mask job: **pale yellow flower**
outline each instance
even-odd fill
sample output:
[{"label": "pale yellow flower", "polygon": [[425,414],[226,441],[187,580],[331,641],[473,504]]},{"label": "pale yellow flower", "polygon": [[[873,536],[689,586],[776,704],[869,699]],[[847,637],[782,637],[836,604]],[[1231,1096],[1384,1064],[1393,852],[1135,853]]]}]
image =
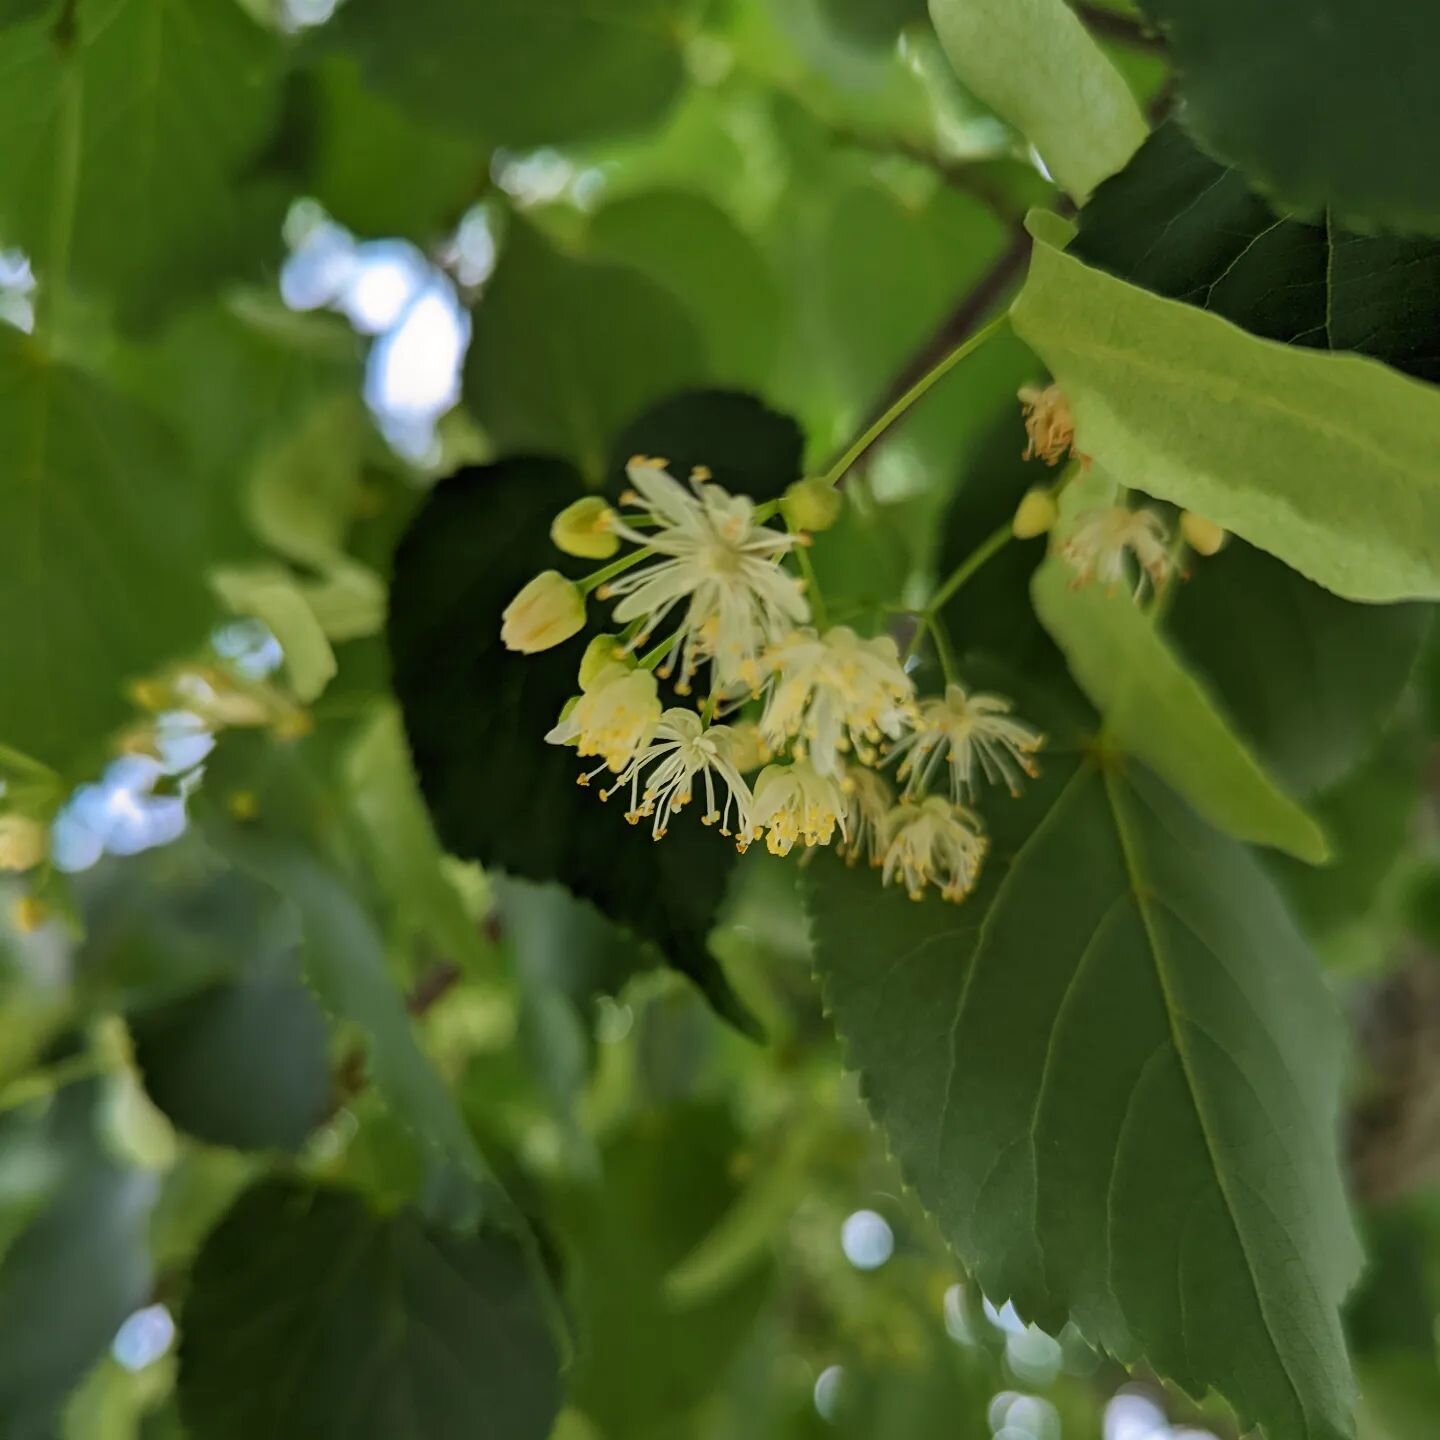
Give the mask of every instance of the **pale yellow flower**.
[{"label": "pale yellow flower", "polygon": [[[549,744],[575,745],[581,757],[598,756],[610,770],[619,773],[650,740],[662,715],[656,679],[651,672],[614,660],[582,683],[582,693],[565,715],[544,737]],[[581,775],[581,783],[587,783],[591,775]]]},{"label": "pale yellow flower", "polygon": [[[1160,588],[1174,570],[1169,531],[1162,517],[1153,510],[1114,506],[1089,510],[1080,516],[1075,529],[1061,547],[1062,555],[1075,572],[1073,584],[1077,587],[1096,580],[1109,587],[1130,583],[1126,565],[1127,555],[1132,555],[1155,589]],[[1144,578],[1136,586],[1137,595]]]},{"label": "pale yellow flower", "polygon": [[882,881],[903,884],[911,900],[920,900],[927,885],[936,884],[943,899],[957,903],[967,897],[977,880],[989,844],[972,812],[939,796],[930,796],[917,804],[905,803],[893,810],[888,819]]},{"label": "pale yellow flower", "polygon": [[788,765],[771,765],[763,771],[756,782],[749,834],[752,839],[764,833],[769,853],[782,856],[788,854],[797,842],[809,847],[829,844],[838,829],[843,838],[845,830],[846,797],[837,779],[820,773],[805,760]]},{"label": "pale yellow flower", "polygon": [[913,729],[892,749],[888,759],[898,761],[897,779],[905,783],[906,797],[914,799],[930,789],[943,758],[948,761],[950,797],[955,803],[974,798],[980,779],[1005,784],[1013,795],[1019,795],[1023,776],[1032,778],[1039,773],[1033,757],[1043,746],[1044,735],[1012,716],[1013,702],[996,694],[967,692],[963,686],[952,682],[946,686],[944,697],[921,700]]}]

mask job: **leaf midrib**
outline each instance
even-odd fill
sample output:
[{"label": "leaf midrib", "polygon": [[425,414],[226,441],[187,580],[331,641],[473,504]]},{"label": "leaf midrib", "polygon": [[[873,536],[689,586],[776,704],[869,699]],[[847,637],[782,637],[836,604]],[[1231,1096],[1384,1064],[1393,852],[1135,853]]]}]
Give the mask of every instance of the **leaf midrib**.
[{"label": "leaf midrib", "polygon": [[1106,799],[1112,816],[1128,881],[1145,933],[1166,1016],[1171,1045],[1179,1061],[1191,1107],[1204,1140],[1209,1167],[1224,1204],[1226,1215],[1239,1244],[1270,1348],[1291,1391],[1308,1434],[1310,1430],[1309,1415],[1299,1387],[1276,1340],[1274,1326],[1243,1229],[1240,1224],[1207,1117],[1202,1106],[1190,1054],[1177,1021],[1179,1009],[1175,1001],[1166,967],[1162,962],[1162,948],[1140,862],[1138,847],[1126,819],[1124,802],[1113,772],[1105,770],[1102,776]]}]

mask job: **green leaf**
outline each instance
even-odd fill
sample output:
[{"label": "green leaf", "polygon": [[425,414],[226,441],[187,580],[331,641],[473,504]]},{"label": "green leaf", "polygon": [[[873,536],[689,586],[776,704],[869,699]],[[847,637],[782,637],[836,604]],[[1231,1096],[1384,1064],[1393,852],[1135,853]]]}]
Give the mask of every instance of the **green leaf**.
[{"label": "green leaf", "polygon": [[515,1217],[509,1201],[494,1183],[449,1089],[418,1043],[402,996],[388,974],[382,943],[371,920],[342,882],[301,845],[274,835],[232,827],[221,834],[222,847],[236,861],[293,903],[300,920],[304,974],[327,1011],[336,1019],[356,1025],[368,1045],[368,1069],[376,1087],[396,1115],[429,1150],[459,1169],[482,1194],[487,1212],[507,1222]]},{"label": "green leaf", "polygon": [[[6,1440],[50,1440],[63,1400],[108,1347],[122,1321],[149,1298],[151,1279],[146,1227],[157,1184],[153,1176],[121,1166],[102,1151],[96,1129],[100,1083],[74,1084],[61,1091],[38,1127],[46,1144],[53,1147],[63,1176],[49,1205],[7,1249],[0,1267],[0,1331],[7,1339],[0,1351],[0,1422]],[[0,1149],[12,1154],[20,1120],[10,1114],[0,1125]]]},{"label": "green leaf", "polygon": [[702,196],[677,190],[651,192],[618,199],[595,213],[588,234],[589,250],[599,259],[632,267],[668,291],[699,324],[715,378],[730,384],[764,386],[776,353],[786,301],[764,256],[723,210]]},{"label": "green leaf", "polygon": [[282,646],[286,678],[297,699],[306,704],[316,699],[337,673],[338,664],[324,629],[299,584],[283,567],[263,565],[251,567],[226,567],[212,573],[211,583],[217,595],[232,612],[261,621]]},{"label": "green leaf", "polygon": [[1288,209],[1313,214],[1325,208],[1367,229],[1440,231],[1440,179],[1412,162],[1415,139],[1440,134],[1440,101],[1431,82],[1430,59],[1440,47],[1440,13],[1402,0],[1293,0],[1259,9],[1231,0],[1139,0],[1143,9],[1164,31],[1182,78],[1186,121],[1209,151],[1239,166]]},{"label": "green leaf", "polygon": [[[1244,840],[1275,846],[1314,863],[1328,856],[1324,834],[1309,815],[1272,782],[1203,687],[1171,650],[1153,615],[1125,590],[1074,584],[1074,571],[1059,553],[1052,553],[1035,573],[1031,590],[1037,615],[1066,656],[1073,675],[1102,714],[1107,736],[1126,752],[1137,756],[1181,792],[1210,823]],[[1115,503],[1114,484],[1095,469],[1070,483],[1061,502],[1061,536],[1087,509]]]},{"label": "green leaf", "polygon": [[815,958],[827,1002],[872,1109],[909,1180],[985,1293],[1055,1331],[1068,1313],[1087,1336],[1127,1363],[1144,1362],[1197,1397],[1213,1387],[1272,1440],[1346,1440],[1353,1389],[1336,1310],[1359,1265],[1338,1168],[1336,1127],[1342,1027],[1315,963],[1269,883],[1242,847],[1214,832],[1146,772],[1077,754],[1051,754],[1044,777],[1017,802],[990,807],[993,853],[978,890],[962,908],[880,889],[875,878],[828,863],[814,868]]},{"label": "green leaf", "polygon": [[282,200],[241,186],[242,172],[270,131],[278,105],[281,53],[278,36],[253,22],[233,0],[100,0],[73,9],[73,29],[62,32],[41,21],[0,34],[0,73],[6,77],[0,109],[0,146],[10,158],[0,177],[0,210],[8,239],[30,252],[43,283],[62,285],[69,275],[110,292],[128,312],[145,311],[223,277],[251,258],[247,250],[271,257],[278,253]]},{"label": "green leaf", "polygon": [[1059,184],[1077,200],[1083,200],[1101,181],[1122,168],[1146,137],[1147,124],[1125,82],[1065,0],[930,0],[931,16],[949,59],[965,85],[985,104],[1030,140]]},{"label": "green leaf", "polygon": [[602,1153],[603,1185],[562,1194],[557,1205],[557,1221],[574,1269],[572,1298],[585,1340],[570,1388],[571,1402],[597,1422],[604,1434],[652,1440],[688,1433],[684,1416],[708,1394],[752,1325],[769,1289],[770,1277],[764,1255],[752,1256],[715,1291],[680,1302],[667,1293],[664,1280],[725,1215],[737,1192],[728,1170],[740,1138],[724,1109],[690,1104],[654,1112],[613,1138]]},{"label": "green leaf", "polygon": [[693,323],[666,291],[636,272],[624,268],[572,260],[560,255],[530,225],[515,219],[509,227],[501,260],[480,304],[465,370],[465,392],[477,418],[500,449],[567,455],[597,478],[618,429],[658,396],[704,379],[703,342]]},{"label": "green leaf", "polygon": [[[549,523],[580,491],[579,475],[563,462],[519,459],[461,471],[436,487],[414,519],[396,555],[388,629],[394,678],[416,771],[440,840],[448,851],[525,879],[557,881],[662,950],[669,962],[691,976],[732,1019],[742,1013],[706,947],[736,856],[690,809],[677,819],[661,845],[575,781],[581,767],[574,754],[542,739],[577,686],[578,661],[590,634],[603,630],[606,611],[594,604],[590,630],[542,655],[522,656],[504,650],[499,637],[501,612],[523,585],[545,567],[577,576],[594,567],[559,554],[549,542]],[[763,500],[775,498],[798,473],[799,437],[793,423],[746,397],[715,392],[684,395],[662,404],[627,430],[616,453],[664,454],[681,474],[690,464],[709,464],[718,483]],[[611,494],[617,493],[624,470],[616,461]]]},{"label": "green leaf", "polygon": [[483,6],[457,6],[446,0],[411,0],[403,5],[373,3],[344,8],[333,22],[331,39],[358,57],[365,81],[422,120],[461,134],[516,149],[635,130],[659,119],[680,87],[683,74],[676,0],[549,0],[542,14],[520,0],[487,0]]},{"label": "green leaf", "polygon": [[1167,637],[1186,664],[1216,692],[1227,714],[1278,782],[1302,797],[1336,782],[1366,755],[1407,688],[1428,628],[1429,609],[1418,605],[1366,606],[1345,602],[1262,552],[1233,539],[1217,557],[1194,560],[1192,579],[1178,591],[1166,620]]},{"label": "green leaf", "polygon": [[1327,217],[1321,225],[1278,215],[1238,172],[1200,152],[1173,120],[1154,132],[1124,170],[1101,186],[1079,217],[1071,255],[1133,284],[1214,312],[1263,337],[1318,349],[1350,350],[1369,355],[1421,379],[1440,381],[1440,351],[1434,337],[1434,315],[1440,308],[1440,245],[1430,240],[1347,232]]},{"label": "green leaf", "polygon": [[363,86],[356,64],[346,57],[333,57],[316,66],[310,74],[314,131],[305,187],[337,222],[364,237],[401,236],[423,244],[454,228],[468,206],[479,198],[488,179],[488,152],[485,146],[422,126],[389,100]]},{"label": "green leaf", "polygon": [[169,435],[150,414],[78,372],[43,357],[30,338],[0,328],[0,423],[8,437],[13,470],[0,492],[0,603],[11,618],[0,641],[0,669],[7,679],[0,697],[0,738],[59,770],[80,764],[131,714],[123,683],[201,643],[214,610],[195,562],[207,552],[207,496],[192,484]]},{"label": "green leaf", "polygon": [[533,1288],[525,1261],[514,1241],[487,1231],[462,1235],[426,1225],[409,1212],[382,1219],[353,1194],[268,1179],[243,1194],[207,1241],[195,1265],[182,1318],[179,1395],[186,1432],[194,1440],[244,1440],[262,1434],[282,1440],[443,1440],[476,1433],[499,1440],[544,1440],[560,1404],[559,1360],[542,1301]]},{"label": "green leaf", "polygon": [[1015,328],[1047,364],[1072,401],[1081,448],[1121,482],[1197,511],[1347,598],[1370,601],[1440,597],[1440,467],[1432,438],[1440,428],[1440,392],[1357,354],[1320,354],[1250,336],[1219,317],[1146,292],[1087,266],[1057,248],[1060,227],[1038,213],[1030,221],[1037,236],[1029,279],[1012,312]]},{"label": "green leaf", "polygon": [[331,1093],[327,1027],[312,995],[299,981],[294,954],[281,951],[266,965],[252,963],[249,973],[131,1018],[136,1062],[150,1097],[174,1125],[203,1141],[243,1149],[297,1150],[324,1117]]}]

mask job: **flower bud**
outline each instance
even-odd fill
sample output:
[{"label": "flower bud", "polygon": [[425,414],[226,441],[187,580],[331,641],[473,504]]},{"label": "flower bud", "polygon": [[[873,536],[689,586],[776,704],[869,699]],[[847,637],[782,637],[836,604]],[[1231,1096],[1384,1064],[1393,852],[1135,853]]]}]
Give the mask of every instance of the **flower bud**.
[{"label": "flower bud", "polygon": [[1223,546],[1227,538],[1227,532],[1212,521],[1186,509],[1180,517],[1180,530],[1185,541],[1197,554],[1207,557],[1215,555]]},{"label": "flower bud", "polygon": [[564,553],[582,558],[603,560],[612,557],[620,547],[620,539],[609,527],[614,512],[605,500],[598,496],[588,496],[575,501],[560,512],[552,523],[550,532],[553,543]]},{"label": "flower bud", "polygon": [[552,569],[538,575],[525,585],[503,612],[501,638],[507,649],[523,653],[536,653],[560,644],[580,631],[585,625],[585,600],[577,585]]},{"label": "flower bud", "polygon": [[596,635],[589,643],[580,661],[578,680],[582,691],[588,691],[596,678],[607,666],[621,664],[633,667],[635,663],[633,656],[624,649],[619,638],[612,634]]},{"label": "flower bud", "polygon": [[43,861],[48,853],[49,843],[48,829],[36,820],[17,814],[0,815],[0,871],[22,871],[29,870]]},{"label": "flower bud", "polygon": [[1034,487],[1025,494],[1015,512],[1012,523],[1012,530],[1015,537],[1022,540],[1036,537],[1049,532],[1054,526],[1058,517],[1058,507],[1051,491],[1044,487]]},{"label": "flower bud", "polygon": [[796,481],[787,488],[782,501],[782,512],[791,529],[813,532],[822,532],[832,527],[840,516],[844,503],[844,498],[837,488],[819,477],[813,477]]}]

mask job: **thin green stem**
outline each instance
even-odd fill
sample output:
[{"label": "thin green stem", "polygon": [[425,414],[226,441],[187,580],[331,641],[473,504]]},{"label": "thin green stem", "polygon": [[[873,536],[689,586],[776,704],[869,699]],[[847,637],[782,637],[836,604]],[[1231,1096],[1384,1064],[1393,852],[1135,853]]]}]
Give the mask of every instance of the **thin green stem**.
[{"label": "thin green stem", "polygon": [[955,663],[953,647],[944,622],[938,614],[929,614],[926,618],[926,626],[930,632],[946,684],[954,684],[957,679],[957,668]]},{"label": "thin green stem", "polygon": [[582,594],[588,595],[613,578],[631,568],[642,560],[650,557],[654,552],[648,547],[643,547],[626,555],[577,582]]},{"label": "thin green stem", "polygon": [[980,348],[1008,324],[1008,312],[1003,312],[963,342],[951,350],[922,375],[857,438],[823,476],[824,482],[836,486],[874,444],[959,363]]},{"label": "thin green stem", "polygon": [[975,573],[1013,538],[1012,522],[1008,519],[966,557],[937,589],[926,606],[926,614],[936,614]]},{"label": "thin green stem", "polygon": [[677,646],[682,634],[681,630],[676,630],[638,660],[638,668],[646,670],[654,670]]}]

